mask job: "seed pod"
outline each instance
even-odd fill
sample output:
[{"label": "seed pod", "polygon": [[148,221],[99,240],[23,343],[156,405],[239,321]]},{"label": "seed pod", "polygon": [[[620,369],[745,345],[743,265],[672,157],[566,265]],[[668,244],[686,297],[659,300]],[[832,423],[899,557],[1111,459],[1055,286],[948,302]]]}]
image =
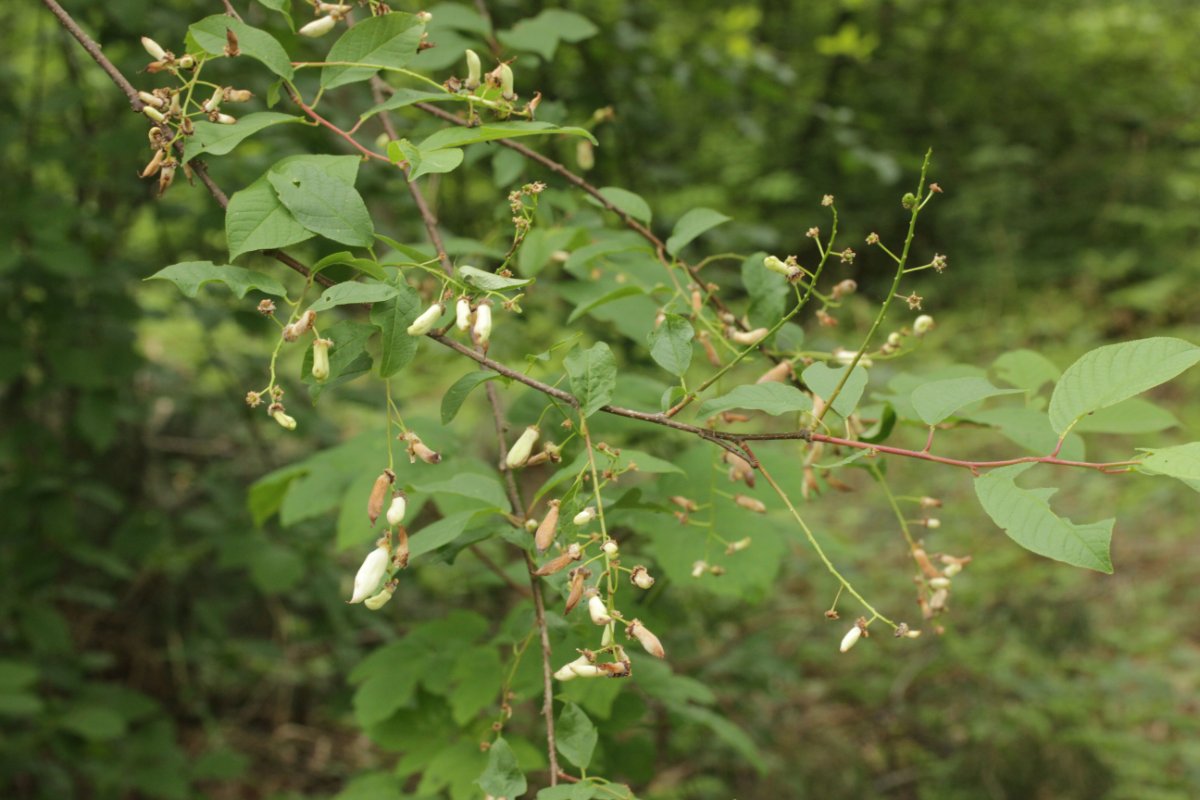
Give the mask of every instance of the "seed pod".
[{"label": "seed pod", "polygon": [[423,335],[432,329],[443,313],[445,309],[444,305],[440,302],[436,302],[414,320],[414,321],[407,329],[408,335],[417,336]]},{"label": "seed pod", "polygon": [[578,526],[586,525],[592,521],[597,517],[597,509],[593,506],[588,506],[575,515],[573,519],[573,523]]},{"label": "seed pod", "polygon": [[398,585],[398,580],[392,580],[387,583],[380,592],[369,598],[364,601],[365,607],[373,611],[379,610],[390,601]]},{"label": "seed pod", "polygon": [[329,348],[332,344],[331,340],[319,338],[313,342],[313,360],[311,372],[313,378],[319,382],[324,382],[329,378],[330,370]]},{"label": "seed pod", "polygon": [[481,62],[479,56],[472,50],[468,49],[464,52],[468,69],[468,74],[464,85],[467,90],[475,90],[480,84],[482,72]]},{"label": "seed pod", "polygon": [[166,155],[166,151],[160,149],[155,151],[154,155],[150,161],[139,175],[142,179],[150,177],[158,173],[164,160]]},{"label": "seed pod", "polygon": [[560,501],[551,499],[547,513],[539,525],[535,534],[535,546],[539,555],[547,551],[553,543],[557,535]]},{"label": "seed pod", "polygon": [[935,327],[935,323],[933,317],[929,315],[920,315],[914,320],[913,327],[914,334],[919,337],[923,336]]},{"label": "seed pod", "polygon": [[280,426],[289,431],[296,429],[297,423],[294,418],[285,413],[283,406],[278,404],[273,404],[268,410],[270,414]]},{"label": "seed pod", "polygon": [[318,38],[330,32],[336,24],[337,20],[333,15],[327,15],[318,18],[301,27],[297,32],[299,35],[311,38]]},{"label": "seed pod", "polygon": [[603,600],[592,589],[592,593],[588,599],[588,608],[590,617],[592,622],[597,625],[607,625],[613,621],[613,617],[609,613]]},{"label": "seed pod", "polygon": [[458,330],[465,331],[469,329],[471,309],[470,301],[466,296],[458,297],[456,304],[456,326]]},{"label": "seed pod", "polygon": [[619,546],[615,540],[610,539],[605,541],[601,548],[604,553],[610,558],[613,558],[617,556],[619,552]]},{"label": "seed pod", "polygon": [[648,590],[654,585],[655,581],[654,577],[650,575],[646,567],[642,565],[638,565],[633,568],[631,574],[631,582],[638,587],[644,590]]},{"label": "seed pod", "polygon": [[402,492],[397,492],[394,496],[388,509],[386,515],[386,519],[389,525],[394,527],[402,524],[407,509],[406,495]]},{"label": "seed pod", "polygon": [[661,659],[665,659],[665,651],[658,637],[650,631],[638,620],[634,618],[626,628],[626,636],[632,638],[636,638],[641,644],[647,653]]},{"label": "seed pod", "polygon": [[540,429],[535,424],[526,428],[518,439],[509,450],[506,459],[507,468],[514,469],[524,466],[529,460],[533,447],[540,435]]},{"label": "seed pod", "polygon": [[361,603],[374,594],[385,574],[389,560],[388,548],[381,546],[376,546],[366,558],[360,567],[354,579],[354,588],[352,597],[348,602],[352,604]]},{"label": "seed pod", "polygon": [[394,483],[395,473],[390,469],[385,469],[376,479],[368,499],[367,512],[371,525],[374,526],[383,509],[383,505],[390,486]]},{"label": "seed pod", "polygon": [[840,652],[844,653],[848,651],[858,642],[862,635],[863,629],[857,624],[844,635],[840,645]]},{"label": "seed pod", "polygon": [[477,306],[475,314],[475,321],[473,333],[477,344],[486,349],[492,330],[492,316],[491,307],[489,301],[485,300],[480,302]]},{"label": "seed pod", "polygon": [[756,384],[760,384],[774,382],[787,382],[790,378],[794,376],[794,368],[790,361],[785,360],[774,366],[768,370],[756,380]]},{"label": "seed pod", "polygon": [[762,341],[768,334],[769,330],[763,326],[749,331],[742,331],[731,328],[728,331],[728,338],[739,344],[746,345],[755,345]]},{"label": "seed pod", "polygon": [[756,513],[765,514],[767,509],[763,502],[755,498],[740,494],[735,494],[733,499],[738,506]]},{"label": "seed pod", "polygon": [[541,577],[558,573],[572,562],[580,560],[582,556],[582,549],[580,545],[576,543],[572,543],[568,548],[566,552],[546,563],[532,574]]},{"label": "seed pod", "polygon": [[577,605],[582,597],[584,589],[584,584],[587,578],[591,576],[591,572],[585,568],[580,567],[573,570],[569,573],[570,581],[570,587],[564,610],[564,615],[569,614]]}]

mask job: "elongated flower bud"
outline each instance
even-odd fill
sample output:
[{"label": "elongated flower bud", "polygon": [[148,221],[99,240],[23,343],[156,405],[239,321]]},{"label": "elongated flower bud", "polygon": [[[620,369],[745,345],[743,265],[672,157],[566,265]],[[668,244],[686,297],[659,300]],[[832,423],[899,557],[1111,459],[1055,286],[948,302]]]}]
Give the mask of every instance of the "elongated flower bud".
[{"label": "elongated flower bud", "polygon": [[733,499],[738,506],[756,513],[765,514],[767,509],[763,502],[755,498],[740,494],[736,494]]},{"label": "elongated flower bud", "polygon": [[572,543],[568,548],[566,552],[551,560],[532,573],[537,576],[546,576],[558,573],[567,566],[572,563],[581,559],[582,555],[582,547],[576,543]]},{"label": "elongated flower bud", "polygon": [[560,500],[550,500],[547,513],[539,525],[535,534],[535,545],[539,555],[548,550],[556,538],[559,515]]},{"label": "elongated flower bud", "polygon": [[744,481],[749,487],[753,488],[755,484],[755,479],[754,470],[750,463],[736,454],[727,451],[723,453],[723,459],[730,465],[729,478],[731,482]]},{"label": "elongated flower bud", "polygon": [[335,26],[337,21],[335,17],[331,15],[327,15],[318,18],[301,27],[297,32],[299,35],[311,38],[318,38],[330,32]]},{"label": "elongated flower bud", "polygon": [[575,660],[563,666],[554,673],[554,677],[560,681],[568,681],[580,677],[599,677],[601,673],[592,662],[594,657],[591,653],[586,652]]},{"label": "elongated flower bud", "polygon": [[407,329],[407,334],[415,336],[423,335],[433,328],[435,324],[440,318],[445,310],[442,303],[438,302],[431,306],[419,316],[416,319]]},{"label": "elongated flower bud", "polygon": [[794,369],[790,361],[783,361],[770,369],[756,380],[756,384],[760,384],[772,382],[787,382],[794,374]]},{"label": "elongated flower bud", "polygon": [[373,527],[383,510],[383,505],[390,487],[395,479],[395,473],[390,469],[385,469],[376,479],[369,497],[367,507],[368,518]]},{"label": "elongated flower bud", "polygon": [[352,604],[361,603],[374,594],[385,574],[390,559],[387,548],[376,546],[365,559],[354,578],[354,588],[352,597],[348,602]]},{"label": "elongated flower bud", "polygon": [[746,345],[756,345],[768,335],[769,331],[765,326],[748,331],[742,331],[731,328],[728,332],[728,338],[739,344]]},{"label": "elongated flower bud", "polygon": [[251,91],[243,89],[236,89],[232,87],[224,87],[223,92],[223,97],[226,102],[247,102],[252,99],[254,95]]},{"label": "elongated flower bud", "polygon": [[228,114],[221,113],[212,118],[213,121],[219,124],[229,125],[236,124],[237,120],[236,118]]},{"label": "elongated flower bud", "polygon": [[469,90],[475,90],[480,84],[482,70],[480,58],[473,50],[468,49],[464,52],[468,69],[468,74],[464,86]]},{"label": "elongated flower bud", "polygon": [[269,409],[270,414],[280,426],[289,431],[296,429],[297,423],[295,419],[287,414],[282,406],[276,408],[272,405],[272,409]]},{"label": "elongated flower bud", "polygon": [[476,309],[475,316],[476,318],[473,333],[478,345],[486,347],[489,341],[492,330],[492,315],[490,303],[486,300],[480,302]]},{"label": "elongated flower bud", "polygon": [[746,549],[753,543],[751,537],[744,537],[744,538],[731,542],[727,545],[726,552],[727,556]]},{"label": "elongated flower bud", "polygon": [[788,263],[772,255],[768,255],[764,260],[764,267],[768,270],[784,276],[790,280],[794,279],[799,275],[801,271],[799,267]]},{"label": "elongated flower bud", "polygon": [[665,659],[665,651],[658,637],[650,631],[638,620],[634,619],[630,623],[626,629],[626,635],[631,638],[636,638],[641,644],[647,653],[661,659]]},{"label": "elongated flower bud", "polygon": [[604,601],[596,594],[592,594],[588,600],[588,608],[590,617],[593,623],[597,625],[607,625],[614,620],[609,614]]},{"label": "elongated flower bud", "polygon": [[928,578],[938,577],[940,573],[929,559],[926,551],[919,547],[912,550],[912,556],[924,575]]},{"label": "elongated flower bud", "polygon": [[407,503],[405,494],[402,492],[397,492],[393,498],[386,514],[386,518],[389,525],[394,527],[402,524],[404,518],[406,513]]},{"label": "elongated flower bud", "polygon": [[914,320],[913,327],[914,334],[919,337],[923,336],[935,327],[935,323],[933,317],[929,315],[920,315]]},{"label": "elongated flower bud", "polygon": [[631,582],[638,587],[645,590],[649,589],[654,585],[655,581],[654,577],[650,575],[646,567],[642,565],[638,565],[633,568],[631,574]]},{"label": "elongated flower bud", "polygon": [[951,585],[951,580],[947,577],[939,577],[941,576],[929,579],[929,585],[935,589],[949,589]]},{"label": "elongated flower bud", "polygon": [[840,652],[844,653],[848,651],[858,642],[861,637],[863,632],[861,627],[856,624],[844,636],[840,644]]},{"label": "elongated flower bud", "polygon": [[398,581],[394,580],[388,582],[380,592],[366,599],[364,602],[365,607],[373,611],[379,610],[390,601],[398,585]]},{"label": "elongated flower bud", "polygon": [[162,166],[166,154],[164,150],[159,149],[155,151],[154,155],[150,161],[139,175],[142,178],[147,178],[156,174]]},{"label": "elongated flower bud", "polygon": [[167,58],[168,54],[157,42],[149,37],[143,36],[141,42],[147,53],[155,60],[163,60]]},{"label": "elongated flower bud", "polygon": [[469,329],[470,325],[470,320],[471,308],[469,299],[465,296],[458,298],[456,304],[456,326],[458,330],[465,331]]},{"label": "elongated flower bud", "polygon": [[573,518],[573,523],[578,526],[582,526],[587,524],[594,520],[597,516],[597,509],[593,506],[588,506],[576,514]]},{"label": "elongated flower bud", "polygon": [[705,573],[710,571],[710,566],[705,560],[698,560],[693,563],[691,574],[693,578],[697,578],[702,577]]},{"label": "elongated flower bud", "polygon": [[627,658],[623,658],[616,662],[607,662],[595,665],[605,677],[614,678],[619,678],[631,676],[632,664]]},{"label": "elongated flower bud", "polygon": [[331,340],[319,338],[313,342],[313,360],[311,374],[319,382],[324,382],[329,378],[330,372],[330,368],[329,349],[332,344]]},{"label": "elongated flower bud", "polygon": [[672,496],[668,499],[676,505],[688,512],[695,512],[698,507],[695,501],[683,496]]},{"label": "elongated flower bud", "polygon": [[535,424],[526,428],[518,439],[509,450],[506,459],[506,464],[511,469],[519,468],[528,462],[534,445],[540,436],[540,430]]},{"label": "elongated flower bud", "polygon": [[511,101],[517,99],[514,90],[514,76],[511,68],[507,63],[502,63],[499,67],[499,84],[503,99]]},{"label": "elongated flower bud", "polygon": [[582,597],[586,579],[591,576],[591,572],[585,568],[577,568],[569,573],[571,583],[564,609],[564,615],[569,614],[577,605]]},{"label": "elongated flower bud", "polygon": [[166,120],[166,116],[157,109],[150,105],[145,105],[142,109],[142,113],[149,118],[156,122],[163,122]]},{"label": "elongated flower bud", "polygon": [[418,435],[414,431],[409,431],[403,435],[406,442],[410,460],[410,463],[415,463],[417,459],[429,464],[436,464],[441,462],[441,455],[424,444]]}]

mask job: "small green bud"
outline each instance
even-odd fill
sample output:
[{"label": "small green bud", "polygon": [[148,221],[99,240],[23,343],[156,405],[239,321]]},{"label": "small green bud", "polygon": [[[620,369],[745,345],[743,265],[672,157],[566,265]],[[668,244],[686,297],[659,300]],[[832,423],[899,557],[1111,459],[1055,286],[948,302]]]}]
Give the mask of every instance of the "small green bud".
[{"label": "small green bud", "polygon": [[917,202],[916,196],[910,192],[905,194],[902,199],[902,207],[910,210],[916,206]]},{"label": "small green bud", "polygon": [[472,90],[476,89],[480,84],[482,72],[481,62],[479,57],[472,49],[466,49],[465,56],[468,69],[468,75],[464,84],[465,88]]}]

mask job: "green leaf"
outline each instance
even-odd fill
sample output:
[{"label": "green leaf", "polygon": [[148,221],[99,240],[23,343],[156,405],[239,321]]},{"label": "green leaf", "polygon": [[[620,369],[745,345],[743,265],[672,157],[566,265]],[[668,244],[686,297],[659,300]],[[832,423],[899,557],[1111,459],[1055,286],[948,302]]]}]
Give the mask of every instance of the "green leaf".
[{"label": "green leaf", "polygon": [[353,62],[370,65],[361,67],[330,64],[322,69],[320,86],[324,89],[332,89],[346,84],[369,79],[382,67],[404,68],[416,55],[424,27],[416,16],[401,12],[393,12],[382,16],[369,17],[350,28],[332,46],[326,58],[326,62]]},{"label": "green leaf", "polygon": [[546,9],[535,17],[518,22],[511,30],[499,32],[498,37],[507,47],[536,53],[547,61],[552,59],[560,41],[577,42],[595,35],[599,30],[592,22],[578,13],[557,9]]},{"label": "green leaf", "polygon": [[977,377],[965,377],[930,382],[921,385],[912,392],[911,399],[914,407],[923,421],[929,425],[937,425],[963,407],[991,397],[1022,392],[1021,389],[1000,389],[994,386],[986,379]]},{"label": "green leaf", "polygon": [[1066,370],[1054,389],[1049,408],[1051,422],[1056,432],[1062,434],[1085,415],[1130,398],[1171,379],[1200,361],[1200,348],[1184,340],[1166,337],[1156,337],[1100,347],[1084,355]]},{"label": "green leaf", "polygon": [[379,264],[370,258],[358,258],[348,251],[341,251],[322,258],[310,268],[313,273],[319,272],[328,266],[339,265],[349,266],[379,281],[387,281],[387,274]]},{"label": "green leaf", "polygon": [[638,285],[626,284],[576,307],[567,319],[568,325],[594,309],[615,301],[628,297],[645,294],[645,290]]},{"label": "green leaf", "polygon": [[507,277],[475,268],[471,266],[464,265],[457,268],[458,275],[463,281],[476,288],[485,291],[501,291],[526,286],[534,282],[532,278],[519,278]]},{"label": "green leaf", "polygon": [[[742,281],[751,299],[751,304],[747,313],[753,325],[771,326],[783,316],[787,304],[792,296],[786,277],[766,269],[763,264],[766,253],[760,251],[749,256],[742,262],[741,271]],[[777,346],[785,350],[799,349],[800,344],[796,343],[794,348],[788,347],[777,337]]]},{"label": "green leaf", "polygon": [[575,349],[564,359],[564,365],[569,377],[572,392],[580,402],[580,412],[583,417],[588,417],[610,402],[616,384],[617,368],[615,359],[608,345],[602,341],[587,350]]},{"label": "green leaf", "polygon": [[474,509],[452,514],[426,526],[410,536],[410,556],[414,559],[453,541],[464,532],[472,522],[489,516],[495,512],[491,510],[481,511]]},{"label": "green leaf", "polygon": [[24,692],[16,692],[0,691],[0,718],[11,717],[29,717],[43,713],[44,705],[41,699],[36,695]]},{"label": "green leaf", "polygon": [[496,122],[477,127],[449,127],[436,132],[420,142],[418,146],[422,153],[450,147],[461,147],[471,144],[497,140],[549,134],[582,136],[596,144],[595,138],[587,130],[577,127],[563,127],[547,122]]},{"label": "green leaf", "polygon": [[488,751],[488,761],[485,769],[476,782],[485,793],[497,797],[517,798],[527,791],[527,782],[518,765],[516,757],[511,748],[503,737],[497,737]]},{"label": "green leaf", "polygon": [[707,400],[699,407],[697,414],[698,418],[707,418],[735,408],[758,410],[775,416],[787,413],[812,411],[813,407],[811,398],[794,386],[773,382],[739,386],[727,394]]},{"label": "green leaf", "polygon": [[388,284],[378,283],[344,282],[327,288],[318,299],[310,306],[309,310],[320,312],[341,305],[374,303],[388,300],[398,295],[399,291],[396,287]]},{"label": "green leaf", "polygon": [[[818,396],[825,399],[831,396],[848,366],[833,368],[819,361],[805,369],[802,375],[803,382]],[[858,364],[833,402],[833,410],[844,418],[854,412],[869,380],[867,370]]]},{"label": "green leaf", "polygon": [[768,769],[767,765],[755,743],[746,732],[725,717],[709,709],[691,705],[685,707],[672,709],[676,713],[708,727],[716,737],[732,748],[758,771],[759,775],[765,775]]},{"label": "green leaf", "polygon": [[[1009,406],[973,412],[966,416],[971,420],[996,427],[1004,437],[1035,454],[1044,455],[1054,451],[1060,438],[1052,429],[1046,412],[1034,408]],[[1068,460],[1083,460],[1085,456],[1085,446],[1081,437],[1072,431],[1063,441],[1059,456]]]},{"label": "green leaf", "polygon": [[1047,500],[1055,490],[1029,490],[1016,486],[1015,479],[1030,468],[1033,464],[1018,464],[993,470],[976,479],[974,483],[977,496],[987,514],[1016,542],[1032,552],[1073,565],[1111,574],[1113,570],[1109,551],[1114,519],[1079,525],[1052,512]]},{"label": "green leaf", "polygon": [[291,4],[291,0],[257,0],[259,4],[271,10],[276,11],[284,16],[287,21],[288,26],[294,30],[295,27],[290,8]]},{"label": "green leaf", "polygon": [[682,248],[707,231],[730,220],[731,218],[714,210],[706,208],[697,208],[687,212],[679,219],[674,228],[671,236],[666,243],[666,250],[673,255],[677,255]]},{"label": "green leaf", "polygon": [[240,54],[259,60],[279,77],[290,80],[293,76],[293,69],[287,53],[281,44],[270,34],[231,17],[223,14],[210,16],[189,26],[189,36],[200,49],[212,55],[222,56],[227,45],[227,29],[236,35]]},{"label": "green leaf", "polygon": [[[645,224],[649,224],[652,219],[652,211],[648,203],[639,195],[625,189],[617,187],[602,187],[597,191],[612,205],[632,218]],[[588,197],[590,203],[600,205],[594,198]]]},{"label": "green leaf", "polygon": [[414,180],[426,174],[438,174],[451,172],[463,163],[464,151],[457,148],[423,151],[407,139],[403,138],[389,143],[387,149],[389,159],[394,163],[407,162],[409,167],[408,180]]},{"label": "green leaf", "polygon": [[[452,495],[477,501],[488,509],[505,512],[509,510],[509,503],[504,488],[495,474],[460,470],[452,478],[408,484],[412,490],[435,498],[440,509],[448,513],[464,509],[449,502],[445,495]],[[481,509],[472,508],[477,511]]]},{"label": "green leaf", "polygon": [[1164,475],[1187,481],[1200,481],[1200,441],[1186,444],[1152,450],[1142,461],[1139,470],[1146,473]]},{"label": "green leaf", "polygon": [[333,177],[324,169],[302,162],[292,162],[272,168],[267,176],[280,201],[301,225],[313,232],[344,244],[363,247],[373,244],[374,228],[370,215],[362,198],[354,188]]},{"label": "green leaf", "polygon": [[399,88],[394,90],[390,98],[385,101],[368,109],[360,115],[360,120],[365,120],[381,112],[397,110],[418,103],[453,101],[458,98],[444,91],[425,91],[410,89]]},{"label": "green leaf", "polygon": [[1044,384],[1056,381],[1061,374],[1061,370],[1052,362],[1040,353],[1025,348],[1001,354],[993,363],[992,367],[1000,379],[1009,384],[1030,392],[1037,392]]},{"label": "green leaf", "polygon": [[114,739],[124,734],[126,730],[126,721],[122,716],[111,710],[100,706],[77,706],[68,710],[59,721],[60,727],[91,741],[104,741]]},{"label": "green leaf", "polygon": [[677,377],[682,377],[689,367],[693,354],[692,341],[694,337],[694,329],[689,321],[678,315],[667,315],[662,324],[651,331],[648,337],[651,357],[661,367]]},{"label": "green leaf", "polygon": [[580,769],[586,769],[589,765],[599,737],[595,727],[584,711],[575,703],[567,703],[559,713],[556,726],[556,743],[558,752]]},{"label": "green leaf", "polygon": [[395,289],[395,297],[373,306],[370,313],[371,322],[381,330],[381,347],[379,371],[381,377],[389,378],[411,363],[417,351],[420,337],[408,334],[407,329],[422,311],[420,297],[399,275],[395,284],[388,284]]},{"label": "green leaf", "polygon": [[0,663],[0,692],[9,692],[27,688],[35,684],[38,678],[38,668],[31,663],[7,659],[2,659]]},{"label": "green leaf", "polygon": [[591,800],[596,797],[599,791],[595,784],[583,782],[572,784],[564,783],[554,787],[547,787],[540,790],[537,795],[536,800]]},{"label": "green leaf", "polygon": [[[376,330],[373,326],[351,320],[341,320],[329,328],[322,327],[322,334],[333,342],[329,352],[330,370],[329,378],[319,383],[311,374],[313,359],[311,343],[307,348],[302,366],[301,380],[316,389],[324,389],[351,381],[370,370],[372,362],[370,357],[365,351],[367,342]],[[313,392],[314,401],[321,392]]]},{"label": "green leaf", "polygon": [[453,420],[461,408],[466,399],[474,388],[487,381],[500,377],[498,374],[481,370],[471,372],[461,377],[448,389],[443,397],[441,405],[441,420],[443,424],[447,424]]},{"label": "green leaf", "polygon": [[232,125],[215,123],[202,120],[194,122],[194,133],[185,140],[183,159],[186,162],[199,155],[223,155],[230,152],[245,139],[266,128],[283,123],[304,122],[302,117],[275,112],[255,112],[240,118]]},{"label": "green leaf", "polygon": [[1073,430],[1080,433],[1144,434],[1157,432],[1178,426],[1180,421],[1171,413],[1139,397],[1133,397],[1116,404],[1089,414],[1079,421]]},{"label": "green leaf", "polygon": [[208,283],[216,282],[224,284],[241,299],[253,288],[265,294],[281,297],[286,297],[286,290],[276,279],[270,276],[239,267],[214,265],[210,260],[178,263],[164,268],[144,280],[167,280],[173,283],[188,297],[197,297],[200,287]]}]

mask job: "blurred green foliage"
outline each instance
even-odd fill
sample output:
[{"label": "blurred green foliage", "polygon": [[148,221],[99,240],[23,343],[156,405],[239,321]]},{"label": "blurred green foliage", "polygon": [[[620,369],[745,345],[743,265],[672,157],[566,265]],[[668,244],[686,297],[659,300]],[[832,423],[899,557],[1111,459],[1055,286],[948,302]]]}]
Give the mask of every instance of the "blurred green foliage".
[{"label": "blurred green foliage", "polygon": [[[362,381],[339,388],[315,411],[295,402],[303,436],[286,435],[240,399],[264,370],[268,339],[252,304],[209,289],[196,302],[142,279],[171,262],[226,258],[221,215],[204,191],[179,184],[159,202],[136,174],[147,157],[144,123],[44,9],[26,3],[0,29],[0,160],[9,190],[0,224],[1,503],[6,515],[0,550],[0,794],[13,798],[474,797],[502,677],[527,633],[531,608],[457,539],[422,558],[383,615],[348,614],[342,593],[364,542],[356,515],[381,458],[379,399]],[[1194,341],[1200,175],[1200,64],[1191,51],[1200,11],[1192,2],[965,3],[961,0],[725,3],[569,3],[585,20],[537,17],[537,3],[496,1],[491,8],[503,42],[516,50],[519,91],[543,90],[542,119],[576,125],[593,118],[599,145],[590,156],[572,140],[538,142],[598,185],[621,187],[645,197],[663,236],[691,208],[709,206],[736,218],[707,235],[707,251],[799,251],[821,194],[836,193],[853,247],[869,232],[902,237],[899,196],[930,145],[945,196],[921,225],[918,246],[951,254],[952,270],[921,287],[940,327],[918,359],[986,365],[1002,351],[1032,346],[1063,367],[1090,344],[1169,331]],[[672,669],[640,659],[635,683],[565,684],[563,695],[600,727],[592,768],[653,798],[1187,798],[1200,794],[1200,670],[1190,497],[1171,483],[1067,475],[1061,480],[1070,511],[1118,513],[1114,577],[1076,571],[1018,550],[981,514],[963,475],[893,463],[888,473],[896,492],[946,498],[936,548],[976,556],[957,586],[946,636],[835,653],[843,625],[822,620],[832,587],[792,528],[772,513],[726,577],[699,585],[687,575],[698,544],[670,519],[639,507],[639,488],[669,495],[710,480],[701,454],[622,420],[596,419],[597,433],[678,466],[625,484],[615,523],[653,532],[637,544],[661,579],[638,613],[667,640]],[[605,225],[599,213],[508,151],[475,146],[464,169],[435,183],[436,207],[456,255],[507,248],[505,191],[525,179],[548,179],[544,214],[522,254],[521,272],[559,278],[550,253],[577,249]],[[449,458],[444,470],[404,465],[421,520],[460,519],[465,530],[496,493],[480,392],[450,425],[437,422],[442,391],[471,366],[424,354],[402,382],[406,418]],[[865,472],[848,469],[856,495],[831,494],[805,510],[836,558],[881,607],[913,609],[903,540]],[[122,70],[146,87],[141,34],[176,44],[190,22],[216,9],[189,3],[69,4]],[[217,181],[233,192],[286,154],[332,151],[321,132],[282,125],[211,164]],[[531,649],[512,675],[516,714],[504,736],[522,769],[541,770],[538,663]],[[443,77],[485,30],[470,4],[433,7],[435,48],[417,65]],[[379,171],[362,170],[359,189],[378,199],[372,211],[407,243],[422,241],[414,209]],[[566,282],[524,329],[532,342],[559,341],[566,313],[615,287]],[[585,316],[589,332],[615,328],[644,342],[655,303],[631,296]],[[1195,375],[1157,394],[1194,431]],[[237,3],[248,19],[293,42],[273,3]],[[550,615],[556,655],[584,645],[583,626]],[[619,401],[654,408],[664,386],[630,378]],[[993,434],[963,432],[952,447],[961,454],[1004,450]],[[877,261],[838,268],[878,298]],[[538,413],[536,397],[505,388],[515,425]],[[362,89],[330,97],[330,109],[347,117],[369,103]],[[410,113],[397,120],[413,141],[437,124]],[[705,267],[711,281],[736,284],[737,260]],[[451,493],[442,475],[477,475],[469,494]],[[494,537],[483,554],[509,564],[512,548]],[[870,320],[867,302],[851,306],[842,326]],[[1123,455],[1123,439],[1100,437],[1095,452]],[[508,341],[498,355],[517,364],[527,350]],[[294,249],[303,258],[324,256],[312,243]],[[248,86],[266,97],[267,75]]]}]

